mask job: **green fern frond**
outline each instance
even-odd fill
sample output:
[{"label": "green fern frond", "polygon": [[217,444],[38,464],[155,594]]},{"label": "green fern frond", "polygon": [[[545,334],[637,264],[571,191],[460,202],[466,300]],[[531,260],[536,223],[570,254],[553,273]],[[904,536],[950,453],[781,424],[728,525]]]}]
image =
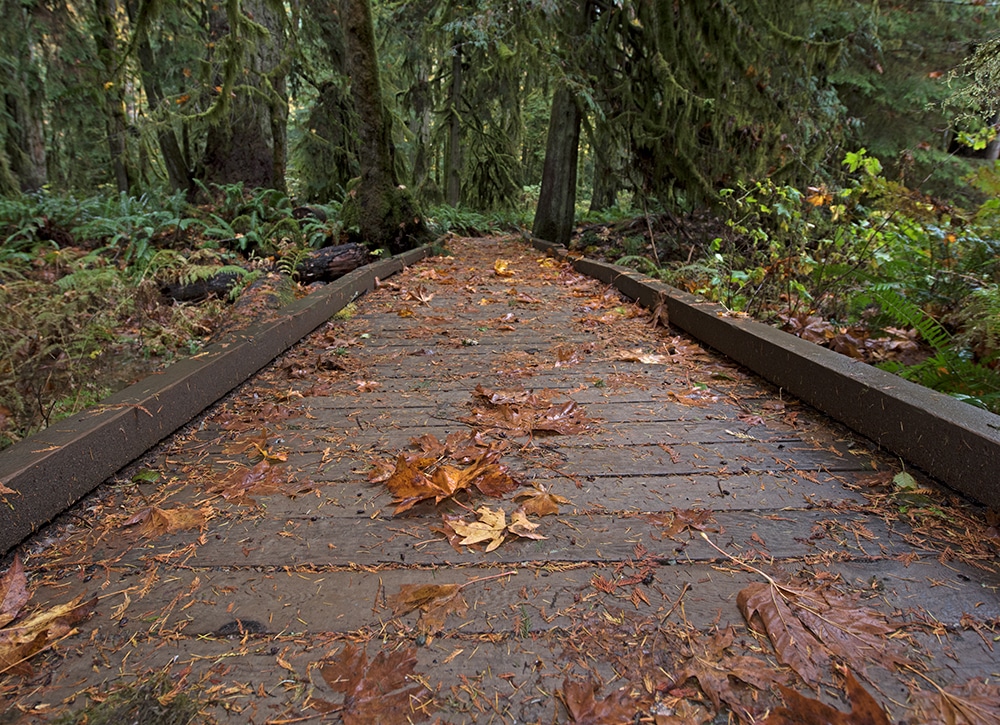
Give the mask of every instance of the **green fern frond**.
[{"label": "green fern frond", "polygon": [[885,284],[871,285],[868,291],[860,296],[861,300],[878,305],[881,310],[896,326],[915,329],[926,343],[938,352],[949,350],[953,344],[953,336],[944,326],[918,306],[901,295],[893,286]]}]

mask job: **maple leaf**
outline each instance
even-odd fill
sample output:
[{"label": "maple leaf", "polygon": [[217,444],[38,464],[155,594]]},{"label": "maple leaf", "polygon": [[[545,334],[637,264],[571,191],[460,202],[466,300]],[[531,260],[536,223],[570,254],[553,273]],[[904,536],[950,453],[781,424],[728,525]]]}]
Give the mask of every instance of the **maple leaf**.
[{"label": "maple leaf", "polygon": [[165,534],[188,529],[202,528],[208,519],[204,510],[179,508],[169,509],[163,509],[154,506],[150,506],[141,510],[122,524],[125,528],[138,525],[140,534],[148,539]]},{"label": "maple leaf", "polygon": [[[421,684],[410,684],[416,665],[416,649],[409,648],[389,653],[381,650],[369,664],[366,652],[348,643],[334,660],[321,666],[319,670],[324,680],[333,690],[345,694],[340,714],[345,725],[368,725],[375,722],[384,725],[405,725],[410,722],[426,720],[428,716],[426,705],[428,698],[426,689]],[[321,706],[318,710],[330,712]]]},{"label": "maple leaf", "polygon": [[847,713],[824,703],[804,696],[782,685],[778,685],[785,700],[785,707],[777,708],[763,721],[763,725],[891,725],[884,710],[872,696],[859,684],[849,670],[846,674],[846,691],[852,710]]},{"label": "maple leaf", "polygon": [[718,712],[724,702],[743,719],[752,721],[751,708],[755,695],[740,683],[764,690],[784,678],[764,661],[754,657],[733,655],[725,651],[734,643],[735,635],[732,626],[714,633],[705,643],[694,633],[689,639],[691,656],[681,665],[677,678],[678,683],[694,678]]},{"label": "maple leaf", "polygon": [[971,680],[960,686],[954,685],[944,688],[937,686],[935,692],[919,691],[910,693],[914,706],[913,716],[909,720],[927,725],[978,725],[982,723],[1000,723],[1000,684],[992,684],[975,680]]},{"label": "maple leaf", "polygon": [[26,577],[20,557],[15,555],[13,562],[10,567],[0,579],[0,627],[4,627],[16,618],[20,611],[29,599]]},{"label": "maple leaf", "polygon": [[416,301],[424,305],[428,305],[435,295],[432,293],[428,293],[423,286],[419,286],[415,289],[407,292],[405,299]]},{"label": "maple leaf", "polygon": [[649,514],[645,518],[652,523],[664,527],[663,535],[672,538],[686,531],[717,531],[709,526],[716,523],[711,510],[699,509],[682,509],[674,508],[668,513],[659,513]]},{"label": "maple leaf", "polygon": [[254,504],[253,500],[249,498],[249,494],[253,493],[265,495],[281,491],[288,482],[288,478],[280,467],[265,459],[256,464],[253,468],[238,467],[214,489],[222,495],[224,499],[239,502],[247,498],[247,503]]},{"label": "maple leaf", "polygon": [[600,687],[593,679],[579,682],[565,678],[560,696],[569,714],[569,722],[575,725],[622,725],[633,722],[637,708],[630,700],[626,692],[619,689],[601,700],[596,700]]},{"label": "maple leaf", "polygon": [[515,273],[509,269],[510,263],[508,260],[498,259],[494,263],[493,267],[495,276],[506,277],[514,276]]},{"label": "maple leaf", "polygon": [[499,497],[521,485],[508,475],[505,467],[497,463],[500,453],[492,450],[483,453],[467,467],[461,468],[445,464],[436,465],[439,457],[399,455],[393,472],[385,481],[397,504],[394,514],[405,512],[421,501],[433,499],[436,504],[473,485],[485,495]]},{"label": "maple leaf", "polygon": [[27,660],[51,644],[73,632],[75,625],[89,617],[97,603],[97,597],[84,601],[84,596],[80,595],[68,603],[35,612],[26,618],[0,630],[0,674],[11,672],[17,674],[28,675],[33,670]]},{"label": "maple leaf", "polygon": [[464,537],[459,543],[466,546],[487,542],[486,553],[491,552],[500,546],[506,538],[507,525],[505,512],[501,509],[494,510],[484,506],[477,509],[478,520],[470,523],[463,520],[452,521],[448,524],[458,535]]},{"label": "maple leaf", "polygon": [[461,594],[462,585],[454,584],[403,584],[396,595],[390,598],[388,602],[396,616],[404,615],[418,608],[421,612],[419,619],[423,632],[436,632],[443,628],[444,622],[449,614],[461,614],[467,611],[468,606]]},{"label": "maple leaf", "polygon": [[523,436],[538,432],[562,434],[576,434],[590,431],[596,421],[585,416],[582,409],[576,402],[571,400],[561,405],[551,405],[550,398],[553,394],[545,392],[539,393],[527,393],[523,391],[493,391],[477,386],[473,396],[487,402],[487,407],[473,406],[471,415],[461,418],[462,422],[486,429],[496,429],[508,431],[510,435]]},{"label": "maple leaf", "polygon": [[840,657],[858,671],[865,672],[867,662],[876,661],[889,668],[908,661],[888,637],[899,628],[873,609],[858,606],[856,601],[833,590],[782,585],[770,582],[749,584],[738,593],[737,603],[747,623],[753,628],[767,635],[781,661],[793,669],[809,684],[817,684],[832,655]]},{"label": "maple leaf", "polygon": [[638,362],[644,364],[666,364],[671,362],[672,358],[668,355],[647,353],[639,349],[625,351],[625,350],[616,352],[613,356],[613,359],[629,362]]},{"label": "maple leaf", "polygon": [[514,511],[511,517],[511,522],[508,527],[508,532],[522,538],[527,538],[535,540],[544,540],[548,538],[536,532],[540,525],[529,521],[524,511],[520,509]]},{"label": "maple leaf", "polygon": [[545,488],[537,484],[533,484],[535,490],[518,493],[513,497],[513,501],[519,504],[526,514],[533,514],[538,516],[555,515],[559,513],[559,506],[571,504],[569,500],[562,496],[548,492]]}]

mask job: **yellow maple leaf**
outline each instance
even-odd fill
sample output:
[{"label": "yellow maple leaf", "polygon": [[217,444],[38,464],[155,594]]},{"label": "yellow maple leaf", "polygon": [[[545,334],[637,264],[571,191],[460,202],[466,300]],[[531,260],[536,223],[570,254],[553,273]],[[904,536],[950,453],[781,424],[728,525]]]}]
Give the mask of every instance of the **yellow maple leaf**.
[{"label": "yellow maple leaf", "polygon": [[514,276],[515,273],[509,269],[510,262],[508,260],[498,259],[494,263],[494,272],[496,276],[505,277]]}]

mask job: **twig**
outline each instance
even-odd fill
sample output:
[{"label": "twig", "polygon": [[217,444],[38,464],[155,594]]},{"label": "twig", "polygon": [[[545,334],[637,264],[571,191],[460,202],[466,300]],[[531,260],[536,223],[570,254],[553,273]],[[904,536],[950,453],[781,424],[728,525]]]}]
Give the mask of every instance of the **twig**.
[{"label": "twig", "polygon": [[509,570],[496,574],[472,579],[459,586],[459,591],[470,585],[505,577],[513,576],[518,574],[518,570]]}]

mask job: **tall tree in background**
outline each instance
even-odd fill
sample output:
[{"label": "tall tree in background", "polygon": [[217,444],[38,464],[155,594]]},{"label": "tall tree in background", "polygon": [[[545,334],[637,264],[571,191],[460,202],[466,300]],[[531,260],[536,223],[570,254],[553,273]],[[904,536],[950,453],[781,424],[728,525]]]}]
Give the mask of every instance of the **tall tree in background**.
[{"label": "tall tree in background", "polygon": [[43,71],[43,52],[35,31],[35,19],[26,4],[3,0],[0,4],[0,14],[5,20],[4,27],[0,32],[4,37],[1,45],[7,52],[0,54],[0,64],[7,79],[3,91],[0,125],[6,127],[4,135],[6,142],[0,152],[0,186],[4,186],[9,190],[37,191],[47,183],[48,175],[44,126],[45,122]]},{"label": "tall tree in background", "polygon": [[351,78],[351,94],[360,119],[358,152],[361,172],[360,183],[356,190],[361,234],[368,243],[397,252],[416,246],[425,234],[423,220],[406,190],[399,187],[392,158],[391,116],[387,114],[383,102],[369,0],[341,0],[341,21],[344,29],[346,68]]},{"label": "tall tree in background", "polygon": [[[540,195],[533,223],[533,234],[539,238],[559,244],[568,245],[572,233],[575,207],[580,130],[582,114],[576,95],[564,77],[553,95]],[[577,0],[564,5],[569,31],[566,42],[569,47],[581,42],[593,9],[590,0]]]},{"label": "tall tree in background", "polygon": [[96,23],[95,38],[98,57],[102,66],[101,73],[109,155],[117,188],[120,193],[126,193],[132,188],[128,162],[127,135],[128,124],[125,109],[125,100],[123,62],[119,52],[117,32],[119,10],[117,0],[94,0]]},{"label": "tall tree in background", "polygon": [[210,5],[209,13],[210,41],[215,47],[221,67],[216,86],[220,97],[210,115],[204,155],[204,176],[207,181],[224,184],[241,182],[247,187],[285,189],[288,102],[286,80],[291,61],[286,52],[286,18],[283,3],[272,0],[244,0]]}]

